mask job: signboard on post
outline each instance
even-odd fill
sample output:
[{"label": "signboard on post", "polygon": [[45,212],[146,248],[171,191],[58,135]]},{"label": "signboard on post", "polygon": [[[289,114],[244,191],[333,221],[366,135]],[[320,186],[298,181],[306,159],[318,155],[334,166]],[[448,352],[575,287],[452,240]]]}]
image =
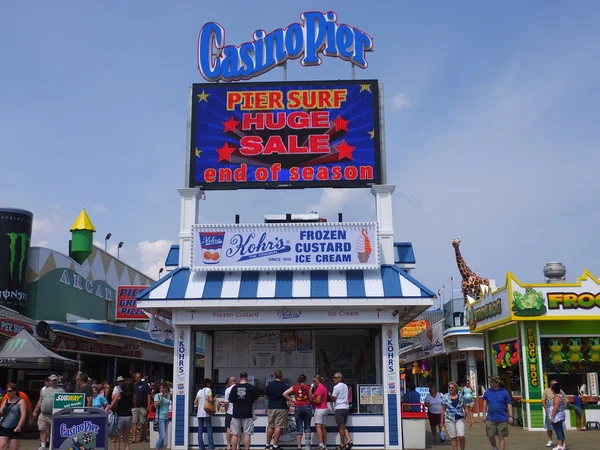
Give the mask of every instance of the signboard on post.
[{"label": "signboard on post", "polygon": [[85,399],[85,394],[79,393],[66,393],[55,393],[53,401],[53,414],[63,409],[68,408],[82,408],[86,406]]},{"label": "signboard on post", "polygon": [[99,408],[82,408],[80,409],[64,409],[52,415],[51,438],[50,450],[108,450],[107,427],[107,413],[103,410]]},{"label": "signboard on post", "polygon": [[117,293],[117,298],[115,312],[116,320],[148,321],[148,317],[143,310],[144,309],[137,308],[137,302],[136,297],[142,292],[148,288],[148,286],[118,286]]},{"label": "signboard on post", "polygon": [[377,231],[377,223],[363,222],[359,223],[271,224],[217,225],[199,225],[192,227],[192,253],[191,269],[197,271],[281,270],[289,269],[301,270],[343,270],[352,269],[363,270],[379,268],[379,249]]},{"label": "signboard on post", "polygon": [[348,81],[292,82],[273,82],[230,84],[194,84],[192,90],[189,187],[198,187],[205,190],[218,190],[252,188],[366,187],[382,182],[380,146],[379,87],[377,80],[353,80]]}]

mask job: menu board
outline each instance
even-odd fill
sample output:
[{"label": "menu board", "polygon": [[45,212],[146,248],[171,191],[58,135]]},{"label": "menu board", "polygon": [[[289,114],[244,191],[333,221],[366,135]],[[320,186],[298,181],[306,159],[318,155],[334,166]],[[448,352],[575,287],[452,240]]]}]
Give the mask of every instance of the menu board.
[{"label": "menu board", "polygon": [[214,368],[228,368],[232,367],[241,368],[276,368],[283,367],[312,368],[314,364],[312,331],[303,330],[288,330],[282,331],[272,330],[264,331],[239,331],[215,332],[214,341]]}]

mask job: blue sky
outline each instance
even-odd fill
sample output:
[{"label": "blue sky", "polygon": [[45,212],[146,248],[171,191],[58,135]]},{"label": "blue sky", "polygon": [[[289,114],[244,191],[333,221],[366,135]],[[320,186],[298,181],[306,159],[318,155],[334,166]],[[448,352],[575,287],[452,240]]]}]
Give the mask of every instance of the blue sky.
[{"label": "blue sky", "polygon": [[[578,1],[576,9],[563,2],[395,2],[376,2],[375,8],[356,1],[286,2],[268,0],[255,2],[129,1],[4,2],[0,7],[0,154],[3,168],[0,183],[0,205],[30,209],[35,215],[34,242],[67,251],[70,224],[85,206],[98,230],[98,242],[110,231],[113,245],[124,240],[123,259],[155,276],[170,243],[178,238],[179,200],[176,189],[184,185],[187,91],[189,84],[203,81],[196,67],[197,34],[206,21],[217,21],[226,28],[228,44],[246,42],[257,28],[271,30],[299,20],[299,13],[311,10],[336,11],[340,21],[356,26],[373,35],[375,43],[367,71],[357,70],[357,78],[376,78],[384,83],[388,182],[398,185],[393,199],[396,240],[414,242],[417,260],[416,276],[434,291],[445,284],[449,296],[449,276],[459,279],[450,239],[461,237],[463,253],[473,270],[502,284],[508,269],[527,282],[541,281],[544,262],[558,260],[566,264],[572,280],[586,267],[600,276],[598,245],[593,237],[600,219],[596,173],[598,167],[600,48],[595,30],[600,18],[600,4]],[[333,220],[342,211],[346,220],[374,219],[374,203],[368,190],[337,191],[317,190],[263,192],[259,191],[209,192],[200,214],[204,222],[230,222],[237,212],[244,222],[261,221],[265,213],[317,211]],[[304,68],[295,60],[288,65],[288,80],[350,78],[350,65],[328,58],[320,68]],[[282,79],[281,69],[276,69],[260,79]]]}]

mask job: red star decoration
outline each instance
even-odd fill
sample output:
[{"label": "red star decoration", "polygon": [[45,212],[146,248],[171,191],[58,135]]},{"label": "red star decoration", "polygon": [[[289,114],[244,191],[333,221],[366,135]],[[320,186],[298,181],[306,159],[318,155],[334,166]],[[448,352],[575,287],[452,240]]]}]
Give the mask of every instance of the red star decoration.
[{"label": "red star decoration", "polygon": [[349,120],[344,119],[340,116],[338,116],[333,122],[336,128],[336,131],[342,131],[340,130],[350,131],[348,130],[348,126]]},{"label": "red star decoration", "polygon": [[236,130],[236,126],[241,122],[237,121],[232,115],[229,120],[222,122],[224,126],[223,134],[224,132],[230,131],[235,132]]},{"label": "red star decoration", "polygon": [[223,161],[227,161],[231,162],[231,154],[237,149],[234,147],[230,147],[227,142],[220,148],[216,149],[216,150],[218,154],[218,162]]},{"label": "red star decoration", "polygon": [[353,151],[356,147],[350,145],[345,141],[347,140],[342,140],[342,141],[339,145],[335,146],[335,147],[338,152],[338,160],[342,160],[344,158],[351,160],[353,159],[352,154]]}]

